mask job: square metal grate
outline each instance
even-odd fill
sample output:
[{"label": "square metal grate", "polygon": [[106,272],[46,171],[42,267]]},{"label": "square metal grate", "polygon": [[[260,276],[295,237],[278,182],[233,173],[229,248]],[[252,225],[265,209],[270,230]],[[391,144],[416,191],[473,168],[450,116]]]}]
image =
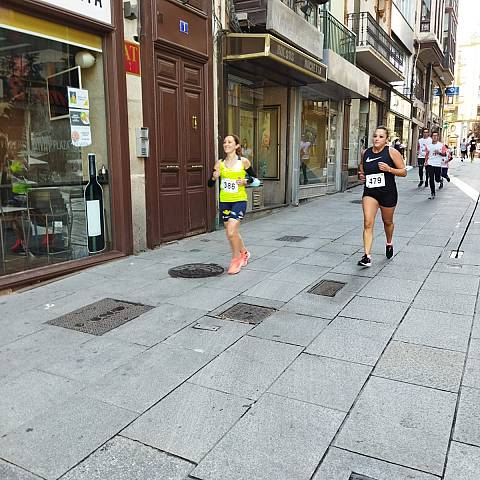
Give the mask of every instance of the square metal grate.
[{"label": "square metal grate", "polygon": [[274,313],[277,309],[244,303],[237,303],[237,304],[229,308],[219,315],[220,318],[238,321],[243,323],[258,324],[266,318]]},{"label": "square metal grate", "polygon": [[303,236],[291,236],[287,235],[276,239],[277,241],[294,242],[300,242],[308,238],[309,237]]},{"label": "square metal grate", "polygon": [[106,298],[54,319],[45,323],[94,335],[100,336],[107,332],[124,324],[155,307],[108,298]]},{"label": "square metal grate", "polygon": [[352,472],[349,478],[349,480],[375,480],[374,478]]},{"label": "square metal grate", "polygon": [[450,254],[450,258],[456,259],[461,258],[463,257],[464,253],[464,251],[456,250],[452,250]]},{"label": "square metal grate", "polygon": [[334,297],[347,283],[330,280],[322,280],[307,292],[312,294],[324,296]]}]

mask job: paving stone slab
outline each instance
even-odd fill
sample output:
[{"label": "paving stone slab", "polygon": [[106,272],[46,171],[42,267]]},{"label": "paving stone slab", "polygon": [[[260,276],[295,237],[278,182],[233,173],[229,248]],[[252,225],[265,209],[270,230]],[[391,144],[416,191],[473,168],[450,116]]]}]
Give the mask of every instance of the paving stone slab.
[{"label": "paving stone slab", "polygon": [[17,429],[0,438],[0,451],[3,458],[49,480],[55,480],[100,446],[128,424],[137,416],[135,413],[81,396],[77,395],[69,398],[63,403],[30,420]]},{"label": "paving stone slab", "polygon": [[383,377],[454,392],[458,392],[464,364],[465,353],[394,341],[392,341],[387,347],[374,370],[374,374]]},{"label": "paving stone slab", "polygon": [[355,255],[359,250],[353,246],[348,244],[345,244],[339,241],[334,241],[326,244],[318,249],[319,253],[324,251],[326,252],[337,253],[347,255]]},{"label": "paving stone slab", "polygon": [[472,333],[472,338],[480,338],[480,314],[479,316],[478,312],[474,318]]},{"label": "paving stone slab", "polygon": [[62,402],[64,398],[74,394],[83,388],[83,384],[61,377],[36,370],[32,370],[22,374],[6,383],[2,384],[0,398],[0,437],[4,434],[16,428],[40,414],[54,405]]},{"label": "paving stone slab", "polygon": [[305,287],[313,283],[328,272],[329,268],[312,265],[300,264],[296,263],[291,265],[276,273],[270,277],[273,280],[296,283],[304,286]]},{"label": "paving stone slab", "polygon": [[269,272],[277,272],[287,267],[295,262],[295,258],[288,258],[278,255],[274,255],[275,251],[273,254],[266,255],[261,258],[248,263],[247,270],[257,270]]},{"label": "paving stone slab", "polygon": [[431,272],[437,272],[452,273],[468,275],[475,276],[480,276],[480,266],[467,265],[457,264],[453,264],[442,262],[437,262]]},{"label": "paving stone slab", "polygon": [[269,272],[243,269],[240,275],[221,275],[220,277],[214,278],[208,282],[208,287],[214,291],[218,288],[225,289],[239,293],[246,291],[249,288],[263,281],[266,277],[270,275]]},{"label": "paving stone slab", "polygon": [[297,263],[311,265],[333,268],[345,261],[348,257],[348,255],[338,253],[334,253],[325,251],[318,251],[300,259]]},{"label": "paving stone slab", "polygon": [[435,272],[431,272],[425,282],[422,288],[426,290],[456,292],[454,293],[469,295],[477,295],[480,281],[479,277],[468,275],[460,275],[453,273]]},{"label": "paving stone slab", "polygon": [[358,265],[357,263],[363,255],[363,252],[359,252],[356,257],[352,256],[340,264],[334,267],[331,271],[335,273],[353,275],[365,277],[373,277],[377,275],[382,269],[385,265],[387,260],[383,254],[383,256],[374,254],[372,254],[372,266],[367,268]]},{"label": "paving stone slab", "polygon": [[355,292],[342,289],[333,298],[302,292],[284,305],[281,310],[308,316],[313,316],[328,319],[334,319],[348,302],[355,296]]},{"label": "paving stone slab", "polygon": [[131,321],[105,334],[103,338],[111,338],[141,345],[152,346],[159,343],[188,325],[205,315],[206,311],[177,305],[166,304],[162,304]]},{"label": "paving stone slab", "polygon": [[473,315],[476,301],[476,296],[468,295],[462,295],[446,291],[439,292],[421,289],[414,301],[413,307],[428,310],[465,315]]},{"label": "paving stone slab", "polygon": [[390,380],[373,377],[368,381],[335,442],[335,446],[382,460],[441,476],[446,456],[457,397],[455,394]]},{"label": "paving stone slab", "polygon": [[122,435],[191,461],[198,463],[219,440],[225,435],[250,407],[251,401],[241,397],[209,389],[189,383],[185,383],[166,397],[124,430]]},{"label": "paving stone slab", "polygon": [[310,478],[322,456],[343,420],[344,414],[315,405],[267,394],[254,406],[199,464],[193,472],[193,476],[205,480],[270,480],[274,479],[303,480]]},{"label": "paving stone slab", "polygon": [[472,358],[480,359],[480,339],[478,338],[471,338],[469,347],[468,351],[468,355],[471,359]]},{"label": "paving stone slab", "polygon": [[443,234],[437,234],[433,236],[431,232],[426,234],[420,233],[415,236],[411,238],[410,243],[412,245],[427,246],[432,246],[443,247],[447,244],[450,239],[450,232]]},{"label": "paving stone slab", "polygon": [[438,480],[439,477],[407,468],[389,463],[379,460],[332,447],[327,454],[316,474],[312,480],[350,480],[352,473],[357,473],[371,478],[377,480]]},{"label": "paving stone slab", "polygon": [[475,480],[480,478],[480,448],[455,442],[452,442],[449,454],[444,480]]},{"label": "paving stone slab", "polygon": [[480,390],[467,387],[464,386],[461,390],[459,408],[457,414],[453,439],[465,443],[480,447]]},{"label": "paving stone slab", "polygon": [[227,320],[217,319],[210,317],[204,317],[199,319],[189,326],[167,339],[164,343],[186,348],[197,352],[204,353],[208,355],[215,356],[219,354],[252,329],[253,325],[246,323],[235,322]]},{"label": "paving stone slab", "polygon": [[441,348],[466,352],[472,323],[472,317],[462,315],[411,308],[406,315],[394,336],[395,340]]},{"label": "paving stone slab", "polygon": [[251,330],[248,335],[296,345],[307,346],[330,322],[330,320],[283,311],[279,311],[264,320],[252,330]]},{"label": "paving stone slab", "polygon": [[335,318],[326,329],[322,331],[316,339],[307,347],[306,352],[309,353],[367,365],[375,365],[377,361],[391,337],[396,327],[362,320],[340,317]]},{"label": "paving stone slab", "polygon": [[41,478],[26,471],[14,465],[7,463],[0,459],[0,478],[3,480],[42,480]]},{"label": "paving stone slab", "polygon": [[394,264],[388,263],[378,274],[379,277],[386,277],[402,279],[406,279],[423,282],[426,279],[430,272],[430,268],[414,266],[415,265],[408,265]]},{"label": "paving stone slab", "polygon": [[137,412],[143,412],[185,381],[213,358],[213,356],[180,347],[174,345],[160,344],[124,364],[85,389],[82,393],[88,397]]},{"label": "paving stone slab", "polygon": [[[46,359],[39,364],[38,368],[51,373],[75,380],[87,383],[96,381],[122,364],[135,357],[147,349],[145,346],[131,344],[107,338],[100,337],[96,337],[86,342],[85,342],[53,361],[50,359]],[[47,348],[46,344],[43,348]]]},{"label": "paving stone slab", "polygon": [[216,358],[199,372],[191,378],[191,382],[199,385],[251,399],[257,399],[264,393],[271,384],[300,353],[303,348],[253,337],[244,337]]},{"label": "paving stone slab", "polygon": [[467,359],[464,376],[462,381],[462,385],[468,386],[473,388],[480,389],[480,359],[468,356]]},{"label": "paving stone slab", "polygon": [[91,339],[93,336],[84,333],[62,329],[56,327],[46,326],[44,329],[5,345],[0,348],[0,377],[6,378],[14,374],[18,374],[25,371],[45,365],[53,364],[60,358],[67,356],[81,344]]},{"label": "paving stone slab", "polygon": [[371,371],[371,367],[342,361],[330,358],[301,354],[270,388],[268,392],[334,409],[348,412],[360,390],[366,381]]},{"label": "paving stone slab", "polygon": [[257,297],[287,302],[305,288],[305,285],[296,283],[274,280],[270,278],[266,278],[260,283],[246,290],[245,294],[252,297]]},{"label": "paving stone slab", "polygon": [[184,480],[193,469],[194,465],[186,461],[170,456],[165,453],[126,438],[118,436],[108,442],[64,476],[61,480],[157,480],[161,479],[170,480]]},{"label": "paving stone slab", "polygon": [[344,317],[355,318],[371,321],[383,323],[391,325],[398,325],[402,319],[409,306],[409,303],[397,302],[369,297],[364,297],[356,295],[339,314]]},{"label": "paving stone slab", "polygon": [[249,296],[245,295],[238,295],[229,301],[219,307],[208,313],[208,316],[215,317],[221,317],[224,312],[234,306],[240,303],[263,307],[271,308],[277,310],[281,308],[285,303],[281,301]]},{"label": "paving stone slab", "polygon": [[238,294],[234,291],[221,289],[217,288],[213,290],[207,287],[198,287],[178,296],[174,296],[167,298],[169,299],[165,301],[174,305],[184,306],[188,305],[188,307],[207,311],[213,310],[233,298]]},{"label": "paving stone slab", "polygon": [[360,291],[360,295],[363,296],[395,301],[410,303],[418,292],[422,285],[422,282],[409,280],[385,277],[375,277]]}]

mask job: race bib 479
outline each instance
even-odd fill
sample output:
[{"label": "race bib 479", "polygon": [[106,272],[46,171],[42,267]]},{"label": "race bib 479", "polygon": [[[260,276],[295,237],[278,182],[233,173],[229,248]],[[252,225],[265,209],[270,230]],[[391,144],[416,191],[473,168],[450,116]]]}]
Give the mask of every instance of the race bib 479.
[{"label": "race bib 479", "polygon": [[381,173],[366,175],[366,179],[365,183],[366,187],[371,188],[385,187],[385,176],[383,172]]}]

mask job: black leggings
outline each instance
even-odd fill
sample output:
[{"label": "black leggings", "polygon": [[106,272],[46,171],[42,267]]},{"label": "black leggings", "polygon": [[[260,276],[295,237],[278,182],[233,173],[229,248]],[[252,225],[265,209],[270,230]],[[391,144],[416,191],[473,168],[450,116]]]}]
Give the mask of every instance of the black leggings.
[{"label": "black leggings", "polygon": [[[417,160],[419,177],[420,181],[422,181],[423,183],[423,179],[424,167],[425,159],[418,158]],[[427,173],[425,173],[425,177],[427,178]]]},{"label": "black leggings", "polygon": [[435,182],[440,182],[441,178],[441,167],[434,166],[428,165],[427,167],[427,171],[428,177],[431,193],[433,195],[435,195]]}]

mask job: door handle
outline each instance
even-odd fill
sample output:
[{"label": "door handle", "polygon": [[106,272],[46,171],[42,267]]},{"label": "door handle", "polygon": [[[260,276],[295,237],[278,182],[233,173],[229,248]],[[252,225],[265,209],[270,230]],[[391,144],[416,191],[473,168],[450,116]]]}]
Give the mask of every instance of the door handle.
[{"label": "door handle", "polygon": [[163,168],[168,169],[173,169],[178,170],[179,168],[179,166],[177,165],[164,165]]},{"label": "door handle", "polygon": [[192,128],[195,130],[197,130],[198,126],[198,120],[196,115],[192,115]]},{"label": "door handle", "polygon": [[193,169],[202,169],[203,167],[203,165],[190,165],[190,168]]}]

